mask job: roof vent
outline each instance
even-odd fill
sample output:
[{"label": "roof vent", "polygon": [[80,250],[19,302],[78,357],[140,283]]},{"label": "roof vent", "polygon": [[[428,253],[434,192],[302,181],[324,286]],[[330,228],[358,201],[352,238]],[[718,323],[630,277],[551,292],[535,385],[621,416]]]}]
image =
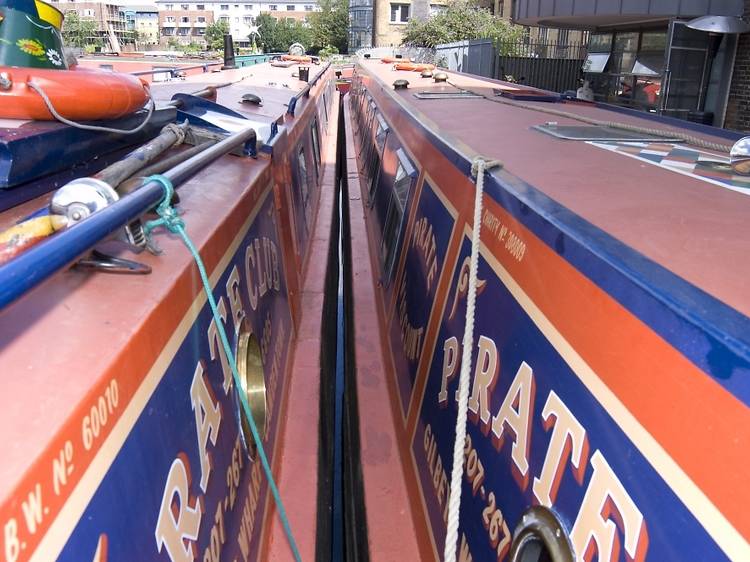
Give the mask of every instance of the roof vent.
[{"label": "roof vent", "polygon": [[421,77],[426,78],[430,78],[434,75],[433,74],[432,70],[427,69],[423,71],[422,70]]},{"label": "roof vent", "polygon": [[243,95],[241,99],[241,103],[246,103],[254,105],[261,106],[262,104],[262,99],[256,94],[249,93]]},{"label": "roof vent", "polygon": [[443,72],[438,72],[433,74],[433,78],[435,82],[446,82],[448,78],[448,77],[447,73]]},{"label": "roof vent", "polygon": [[407,89],[408,87],[409,82],[406,80],[402,79],[398,79],[393,82],[393,86],[395,90]]}]

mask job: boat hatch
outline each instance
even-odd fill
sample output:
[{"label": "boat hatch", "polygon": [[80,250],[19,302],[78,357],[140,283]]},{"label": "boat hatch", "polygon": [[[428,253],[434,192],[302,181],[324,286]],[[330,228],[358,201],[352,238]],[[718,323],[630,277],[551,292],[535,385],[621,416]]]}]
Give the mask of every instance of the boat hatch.
[{"label": "boat hatch", "polygon": [[544,124],[533,126],[532,128],[556,137],[569,140],[590,141],[613,141],[636,142],[682,142],[681,139],[667,136],[660,136],[628,131],[607,126],[593,125],[558,125],[557,123],[549,122]]},{"label": "boat hatch", "polygon": [[480,95],[466,91],[444,92],[434,92],[422,91],[414,94],[414,97],[425,100],[444,99],[455,99],[478,98],[483,98]]}]

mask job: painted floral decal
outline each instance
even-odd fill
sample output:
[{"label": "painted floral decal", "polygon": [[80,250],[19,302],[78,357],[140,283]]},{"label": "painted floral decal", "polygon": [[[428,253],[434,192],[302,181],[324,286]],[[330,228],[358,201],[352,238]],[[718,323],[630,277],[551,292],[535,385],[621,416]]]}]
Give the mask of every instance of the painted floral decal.
[{"label": "painted floral decal", "polygon": [[24,52],[34,56],[41,57],[45,55],[44,47],[38,40],[32,39],[19,39],[16,43],[19,48]]},{"label": "painted floral decal", "polygon": [[61,66],[63,61],[59,52],[53,49],[48,49],[46,53],[49,61],[56,66]]}]

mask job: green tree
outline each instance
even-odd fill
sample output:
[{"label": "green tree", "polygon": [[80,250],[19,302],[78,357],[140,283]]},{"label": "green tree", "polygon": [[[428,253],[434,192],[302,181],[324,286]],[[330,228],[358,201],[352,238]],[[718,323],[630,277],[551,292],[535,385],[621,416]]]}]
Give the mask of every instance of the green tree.
[{"label": "green tree", "polygon": [[312,13],[309,18],[312,35],[312,47],[317,50],[330,46],[336,47],[339,52],[347,52],[348,46],[348,29],[349,23],[348,0],[319,0],[320,10]]},{"label": "green tree", "polygon": [[256,17],[255,23],[259,28],[260,38],[258,42],[265,53],[278,52],[286,52],[293,43],[300,43],[308,49],[312,42],[312,34],[310,28],[303,23],[296,21],[287,21],[285,18],[278,21],[265,12]]},{"label": "green tree", "polygon": [[81,18],[76,11],[72,10],[65,14],[62,29],[62,33],[65,45],[73,47],[84,48],[87,46],[101,46],[101,40],[97,34],[97,24],[93,19]]},{"label": "green tree", "polygon": [[523,31],[522,27],[513,25],[502,19],[493,15],[489,10],[479,7],[474,0],[453,0],[446,9],[422,20],[412,19],[407,24],[404,36],[403,43],[414,46],[425,47],[434,47],[439,44],[475,39],[491,39],[503,49],[510,42],[514,42],[522,37]]},{"label": "green tree", "polygon": [[207,44],[208,50],[223,50],[223,37],[230,32],[229,25],[225,20],[219,20],[206,26],[205,37]]}]

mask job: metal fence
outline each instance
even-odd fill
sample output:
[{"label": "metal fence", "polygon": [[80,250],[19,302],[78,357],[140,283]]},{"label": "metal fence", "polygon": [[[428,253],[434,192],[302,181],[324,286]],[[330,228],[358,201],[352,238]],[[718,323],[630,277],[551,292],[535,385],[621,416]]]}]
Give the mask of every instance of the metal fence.
[{"label": "metal fence", "polygon": [[582,68],[587,52],[586,44],[566,41],[531,41],[527,39],[493,44],[490,40],[484,39],[437,45],[434,52],[434,59],[437,65],[452,70],[514,82],[557,92],[578,89]]},{"label": "metal fence", "polygon": [[450,70],[474,74],[491,78],[495,76],[495,55],[496,51],[492,41],[488,39],[468,40],[438,45],[435,49],[435,60],[437,65]]},{"label": "metal fence", "polygon": [[578,89],[583,64],[586,58],[587,48],[585,44],[577,43],[563,43],[554,41],[534,42],[521,41],[497,44],[496,48],[499,53],[494,77],[557,92]]}]

